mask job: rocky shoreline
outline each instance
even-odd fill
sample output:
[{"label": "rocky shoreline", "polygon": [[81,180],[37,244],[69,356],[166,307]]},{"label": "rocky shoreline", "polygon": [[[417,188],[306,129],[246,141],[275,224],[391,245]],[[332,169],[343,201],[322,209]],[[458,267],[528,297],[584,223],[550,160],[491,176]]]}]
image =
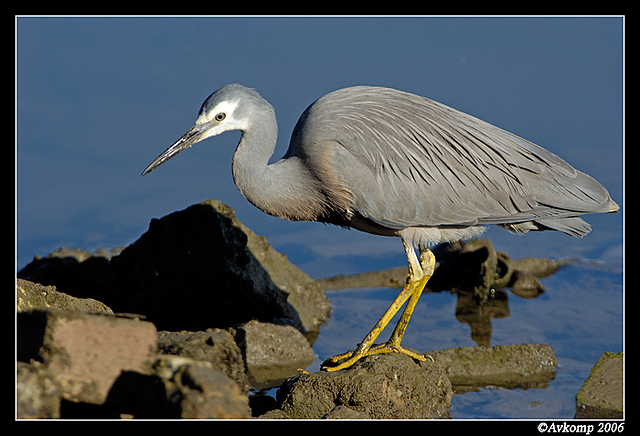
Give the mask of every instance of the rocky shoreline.
[{"label": "rocky shoreline", "polygon": [[[190,419],[197,418],[326,419],[447,418],[453,395],[479,386],[544,387],[555,377],[556,356],[550,346],[541,344],[468,347],[427,352],[436,360],[419,363],[401,354],[368,356],[346,371],[309,373],[302,371],[316,359],[312,346],[323,323],[330,315],[330,304],[323,290],[353,285],[353,276],[315,282],[236,219],[234,211],[214,199],[151,221],[148,231],[128,247],[110,252],[61,249],[43,258],[38,257],[19,272],[16,284],[17,324],[17,418]],[[513,261],[503,253],[496,253],[486,240],[439,247],[440,273],[429,285],[443,290],[453,285],[447,271],[456,271],[455,280],[461,280],[460,270],[471,269],[464,284],[475,304],[483,304],[496,288],[509,286],[515,294],[532,295],[545,291],[536,279],[557,270],[563,263],[543,260]],[[602,362],[583,395],[578,396],[577,417],[622,417],[622,367]],[[379,286],[380,281],[394,285],[404,273],[394,270],[367,275],[359,284]],[[275,399],[261,390],[279,387]]]}]

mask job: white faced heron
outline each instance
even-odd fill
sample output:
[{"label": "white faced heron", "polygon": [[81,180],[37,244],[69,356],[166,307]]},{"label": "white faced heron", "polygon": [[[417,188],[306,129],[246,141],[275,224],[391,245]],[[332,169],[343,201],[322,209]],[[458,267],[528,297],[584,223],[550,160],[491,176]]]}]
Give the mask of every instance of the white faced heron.
[{"label": "white faced heron", "polygon": [[[483,121],[423,97],[388,88],[359,86],[334,91],[317,100],[306,109],[295,126],[288,150],[281,160],[268,164],[276,145],[277,127],[274,108],[255,91],[233,83],[217,90],[204,101],[194,126],[144,170],[143,176],[194,143],[229,130],[242,130],[242,136],[233,157],[232,172],[236,186],[249,201],[265,213],[291,220],[318,221],[356,229],[378,235],[397,236],[402,240],[409,264],[409,274],[404,288],[388,310],[355,350],[327,359],[324,370],[346,369],[365,355],[399,351],[423,362],[426,356],[400,346],[400,342],[416,304],[435,267],[435,258],[428,245],[480,235],[485,225],[496,224],[518,234],[534,230],[557,230],[581,238],[592,229],[578,214],[614,212],[620,209],[601,184],[541,147]],[[408,299],[407,305],[389,340],[381,345],[373,344],[377,337]]]}]

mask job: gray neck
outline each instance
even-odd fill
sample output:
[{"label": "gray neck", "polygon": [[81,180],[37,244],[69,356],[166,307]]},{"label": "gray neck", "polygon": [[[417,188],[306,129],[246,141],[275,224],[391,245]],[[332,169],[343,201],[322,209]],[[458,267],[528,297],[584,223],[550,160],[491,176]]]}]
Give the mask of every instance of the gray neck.
[{"label": "gray neck", "polygon": [[313,177],[300,159],[295,156],[291,156],[269,165],[268,162],[274,152],[277,136],[277,126],[274,114],[264,114],[254,119],[252,125],[244,131],[233,158],[232,165],[233,178],[238,189],[251,203],[267,214],[291,220],[315,220],[322,214],[323,206],[323,196],[317,186],[317,180]]}]

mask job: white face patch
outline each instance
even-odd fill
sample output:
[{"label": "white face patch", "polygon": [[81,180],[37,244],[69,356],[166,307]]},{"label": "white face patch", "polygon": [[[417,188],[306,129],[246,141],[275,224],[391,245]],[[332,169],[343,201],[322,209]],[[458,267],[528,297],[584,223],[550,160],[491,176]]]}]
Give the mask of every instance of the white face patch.
[{"label": "white face patch", "polygon": [[212,110],[206,112],[201,114],[198,118],[195,123],[198,124],[206,124],[212,122],[218,114],[223,113],[225,114],[225,120],[229,120],[231,118],[234,111],[238,105],[238,102],[222,101]]}]

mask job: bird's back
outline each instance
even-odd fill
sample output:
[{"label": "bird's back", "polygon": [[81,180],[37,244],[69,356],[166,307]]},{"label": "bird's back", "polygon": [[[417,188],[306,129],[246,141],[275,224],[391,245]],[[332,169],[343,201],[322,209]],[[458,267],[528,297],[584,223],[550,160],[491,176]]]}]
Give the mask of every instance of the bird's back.
[{"label": "bird's back", "polygon": [[575,169],[557,156],[530,142],[476,118],[423,97],[388,88],[368,87],[353,87],[339,90],[326,95],[307,108],[294,129],[289,150],[286,156],[302,156],[311,172],[320,180],[329,174],[334,180],[320,181],[320,185],[341,186],[347,189],[353,211],[379,225],[392,229],[400,229],[409,227],[468,226],[491,224],[505,225],[512,230],[525,231],[536,228],[553,228],[579,237],[591,229],[587,223],[575,217],[579,214],[616,211],[619,207],[611,199],[606,189],[591,177]]}]

